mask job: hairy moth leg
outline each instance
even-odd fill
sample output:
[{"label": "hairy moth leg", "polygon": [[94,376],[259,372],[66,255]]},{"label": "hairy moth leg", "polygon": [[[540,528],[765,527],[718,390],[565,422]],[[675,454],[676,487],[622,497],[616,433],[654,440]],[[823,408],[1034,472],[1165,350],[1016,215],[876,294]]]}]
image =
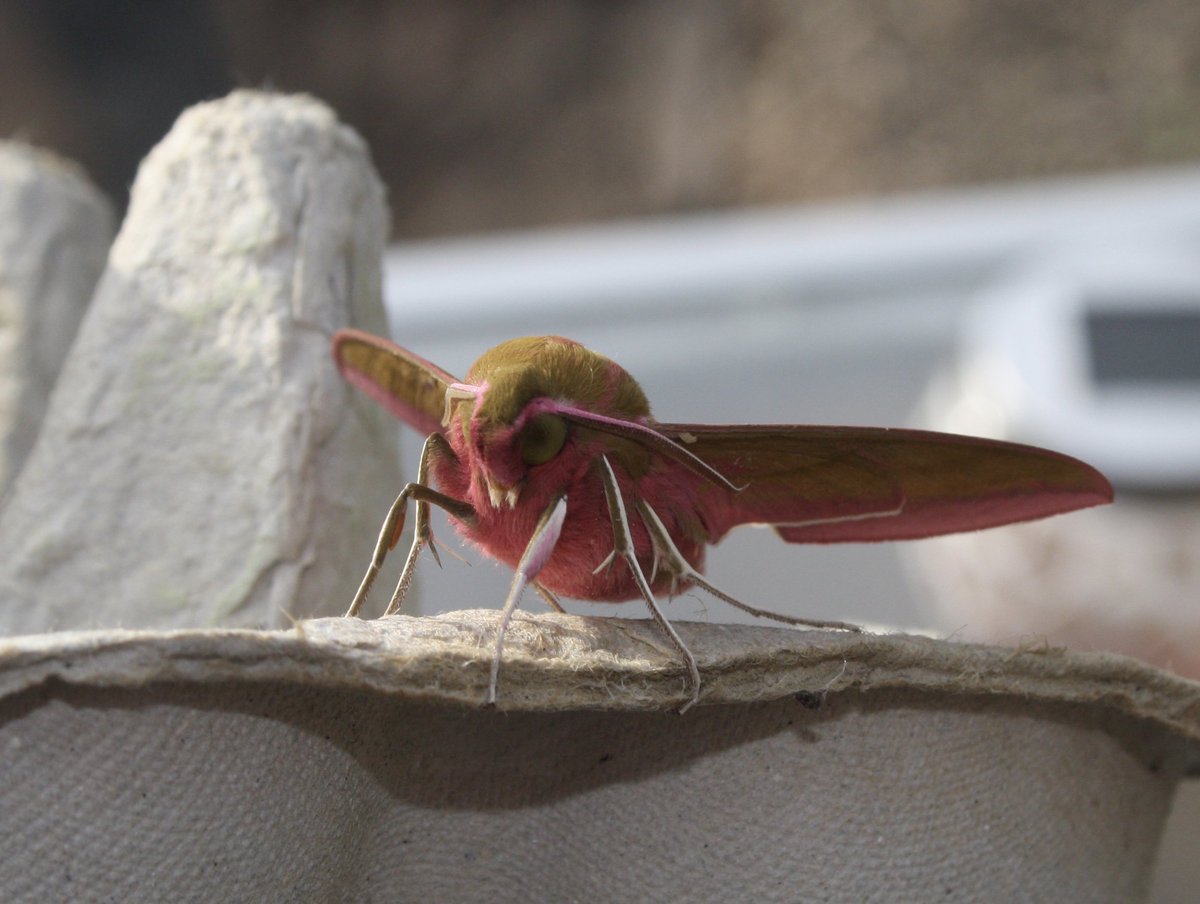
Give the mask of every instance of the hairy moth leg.
[{"label": "hairy moth leg", "polygon": [[685,712],[698,701],[701,687],[701,679],[695,658],[658,606],[653,593],[637,560],[624,504],[616,478],[607,457],[602,455],[600,459],[602,467],[601,474],[614,532],[614,552],[600,565],[601,569],[619,557],[627,563],[654,620],[679,653],[687,668],[691,693],[689,701],[679,711]]}]

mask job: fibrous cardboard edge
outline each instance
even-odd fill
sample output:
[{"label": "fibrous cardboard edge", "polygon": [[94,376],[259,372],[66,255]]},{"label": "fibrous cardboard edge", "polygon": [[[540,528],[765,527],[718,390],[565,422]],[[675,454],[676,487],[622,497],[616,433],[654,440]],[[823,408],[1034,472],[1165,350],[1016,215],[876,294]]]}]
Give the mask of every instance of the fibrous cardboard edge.
[{"label": "fibrous cardboard edge", "polygon": [[[136,687],[165,682],[287,682],[311,686],[359,689],[423,702],[468,707],[483,706],[498,621],[497,610],[460,610],[433,617],[396,616],[375,620],[324,618],[297,622],[291,630],[206,629],[169,631],[97,630],[11,637],[0,641],[0,694],[10,695],[50,680],[104,687]],[[900,633],[864,634],[681,622],[675,626],[695,656],[703,678],[702,704],[734,704],[772,700],[792,695],[811,700],[849,690],[867,692],[890,689],[922,690],[958,706],[995,695],[1097,707],[1156,724],[1182,739],[1191,751],[1189,772],[1200,772],[1200,685],[1119,655],[1075,652],[1038,643],[1012,648],[967,644]],[[684,669],[673,650],[650,621],[565,615],[517,613],[506,636],[496,707],[514,711],[597,709],[644,711],[677,709],[687,698]]]}]

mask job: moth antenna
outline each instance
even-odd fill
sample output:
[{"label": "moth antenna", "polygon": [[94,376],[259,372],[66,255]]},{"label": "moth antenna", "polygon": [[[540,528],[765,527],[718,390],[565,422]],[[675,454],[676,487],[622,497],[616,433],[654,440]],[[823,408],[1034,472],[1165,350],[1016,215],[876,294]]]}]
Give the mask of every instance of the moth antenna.
[{"label": "moth antenna", "polygon": [[646,425],[633,421],[609,417],[569,406],[555,407],[554,412],[565,419],[609,434],[623,437],[659,452],[716,485],[735,493],[743,491],[747,486],[735,484],[706,462],[665,435]]}]

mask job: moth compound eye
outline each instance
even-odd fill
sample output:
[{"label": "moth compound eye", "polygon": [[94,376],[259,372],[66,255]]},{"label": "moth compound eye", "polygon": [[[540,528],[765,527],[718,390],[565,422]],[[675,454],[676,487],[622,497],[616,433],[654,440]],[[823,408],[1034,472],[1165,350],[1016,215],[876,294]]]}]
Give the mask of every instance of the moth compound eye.
[{"label": "moth compound eye", "polygon": [[521,457],[525,464],[532,466],[544,463],[552,459],[561,451],[567,436],[567,427],[564,419],[552,414],[540,414],[529,420],[521,432],[520,447]]}]

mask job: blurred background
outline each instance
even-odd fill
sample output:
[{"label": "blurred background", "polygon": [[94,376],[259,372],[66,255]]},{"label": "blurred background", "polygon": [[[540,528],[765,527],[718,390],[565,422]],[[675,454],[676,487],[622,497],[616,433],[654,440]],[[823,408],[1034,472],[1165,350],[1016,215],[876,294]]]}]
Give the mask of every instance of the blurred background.
[{"label": "blurred background", "polygon": [[[751,603],[782,611],[931,629],[962,638],[1120,650],[1197,678],[1200,671],[1200,268],[1200,5],[1182,0],[1042,2],[1038,0],[945,0],[932,4],[830,0],[554,0],[550,2],[372,2],[17,0],[0,6],[0,132],[77,159],[120,208],[141,159],[187,105],[245,86],[313,93],[365,137],[389,191],[394,245],[386,265],[389,315],[395,340],[460,375],[480,352],[511,335],[561,332],[618,360],[640,380],[663,421],[919,424],[1045,443],[1089,459],[1113,476],[1119,502],[1110,509],[938,542],[870,547],[788,547],[760,531],[736,531],[710,558],[714,582]],[[425,567],[417,612],[490,604],[503,598],[509,575],[467,552],[475,566]],[[1154,901],[1191,901],[1200,796],[1192,782],[1177,803]],[[671,604],[674,617],[740,620],[717,602],[690,595]],[[1116,344],[1116,369],[1097,363]]]},{"label": "blurred background", "polygon": [[12,0],[0,6],[0,131],[52,147],[81,162],[115,199],[124,196],[139,160],[186,105],[244,85],[314,93],[366,137],[390,192],[396,238],[415,238],[757,205],[856,197],[1194,161],[1200,151],[1200,8],[1184,0],[1040,2],[1036,0],[942,0],[936,4],[776,0],[545,0],[538,2],[163,0],[151,5],[111,0]]}]

